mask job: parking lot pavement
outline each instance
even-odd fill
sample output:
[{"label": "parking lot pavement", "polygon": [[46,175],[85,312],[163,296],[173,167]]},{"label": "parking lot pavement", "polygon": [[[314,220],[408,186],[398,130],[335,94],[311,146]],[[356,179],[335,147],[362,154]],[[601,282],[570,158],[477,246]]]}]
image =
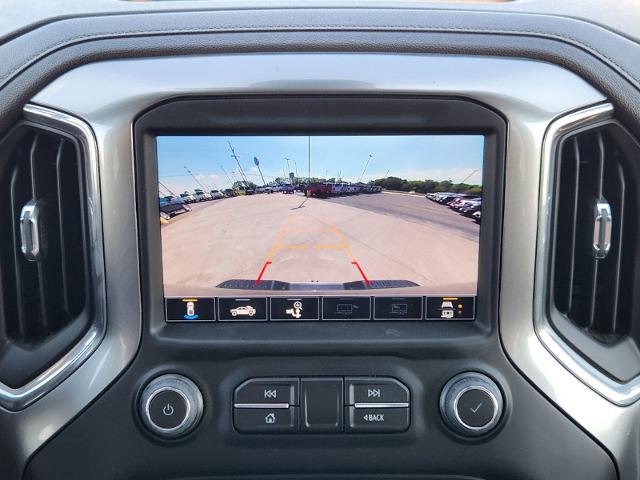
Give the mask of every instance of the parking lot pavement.
[{"label": "parking lot pavement", "polygon": [[474,294],[477,276],[478,238],[478,225],[443,206],[422,198],[383,194],[362,195],[332,199],[306,198],[302,195],[265,194],[237,197],[203,204],[174,223],[162,227],[165,294],[169,296],[232,294],[215,286],[224,281],[234,279],[256,279],[264,269],[262,280],[278,280],[290,282],[306,282],[339,283],[364,280],[409,280],[421,286],[410,293]]},{"label": "parking lot pavement", "polygon": [[463,217],[458,213],[436,202],[428,200],[423,196],[387,193],[383,192],[382,194],[360,195],[330,198],[326,201],[350,206],[386,215],[391,215],[408,221],[427,225],[433,228],[443,227],[446,231],[477,241],[479,233],[479,225],[467,217]]}]

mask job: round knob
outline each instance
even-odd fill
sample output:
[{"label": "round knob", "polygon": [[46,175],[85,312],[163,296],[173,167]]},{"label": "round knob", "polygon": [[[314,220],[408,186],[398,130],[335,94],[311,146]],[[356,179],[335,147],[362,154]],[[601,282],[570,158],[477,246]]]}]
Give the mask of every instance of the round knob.
[{"label": "round knob", "polygon": [[141,416],[144,424],[152,433],[165,438],[174,438],[184,435],[195,428],[201,419],[203,410],[203,399],[199,388],[190,380],[183,376],[175,374],[166,374],[152,380],[144,389],[141,395],[139,407]]},{"label": "round knob", "polygon": [[461,435],[470,436],[478,436],[486,433],[494,429],[500,420],[503,410],[503,395],[497,384],[490,378],[483,374],[472,372],[466,372],[453,377],[443,388],[440,399],[440,407],[443,418],[449,427]]}]

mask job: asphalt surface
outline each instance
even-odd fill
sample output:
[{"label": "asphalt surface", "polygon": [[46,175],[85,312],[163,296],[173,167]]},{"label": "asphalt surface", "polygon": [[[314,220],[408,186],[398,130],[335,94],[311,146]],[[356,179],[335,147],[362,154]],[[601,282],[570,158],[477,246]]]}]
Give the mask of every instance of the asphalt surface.
[{"label": "asphalt surface", "polygon": [[307,198],[300,194],[288,195],[277,193],[224,199],[193,205],[193,211],[174,218],[169,225],[162,226],[164,282],[166,296],[205,295],[235,295],[242,292],[219,288],[220,283],[230,280],[246,280],[264,282],[271,280],[307,284],[310,292],[319,284],[375,280],[406,280],[419,286],[385,290],[385,294],[476,294],[479,226],[469,219],[423,197],[384,193],[325,199]]},{"label": "asphalt surface", "polygon": [[471,240],[477,241],[479,234],[479,225],[469,218],[463,218],[458,213],[435,202],[428,200],[423,196],[385,192],[377,194],[361,195],[328,198],[324,201],[353,207],[381,214],[388,215],[408,221],[437,228],[441,227],[454,234],[462,236]]}]

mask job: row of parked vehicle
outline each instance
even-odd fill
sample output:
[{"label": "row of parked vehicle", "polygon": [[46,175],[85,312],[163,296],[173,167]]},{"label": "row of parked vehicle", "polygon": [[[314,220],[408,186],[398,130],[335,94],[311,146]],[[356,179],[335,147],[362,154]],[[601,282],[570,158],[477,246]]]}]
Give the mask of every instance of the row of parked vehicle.
[{"label": "row of parked vehicle", "polygon": [[305,187],[305,193],[310,196],[314,196],[324,198],[332,196],[350,195],[364,193],[378,193],[382,192],[382,187],[380,186],[358,183],[345,183],[347,182],[333,183],[326,182],[324,183],[313,183]]},{"label": "row of parked vehicle", "polygon": [[227,189],[223,191],[217,190],[213,190],[206,192],[201,189],[195,189],[192,193],[185,191],[178,196],[172,195],[165,196],[159,198],[160,214],[162,218],[169,219],[177,215],[191,211],[190,204],[215,200],[228,197],[237,196],[233,189]]},{"label": "row of parked vehicle", "polygon": [[255,188],[255,194],[267,193],[268,194],[280,192],[286,194],[294,194],[294,186],[290,184],[284,184],[282,185],[264,186]]},{"label": "row of parked vehicle", "polygon": [[[180,199],[187,204],[194,203],[209,201],[227,197],[228,196],[233,196],[231,194],[235,195],[232,189],[228,189],[229,193],[228,195],[226,189],[224,192],[217,190],[211,190],[210,192],[206,192],[201,189],[196,189],[191,193],[187,191],[180,194]],[[174,196],[164,197],[167,198]]]},{"label": "row of parked vehicle", "polygon": [[446,205],[464,215],[472,218],[477,223],[481,223],[481,217],[482,199],[479,195],[447,192],[438,192],[436,193],[429,193],[424,196],[430,200]]}]

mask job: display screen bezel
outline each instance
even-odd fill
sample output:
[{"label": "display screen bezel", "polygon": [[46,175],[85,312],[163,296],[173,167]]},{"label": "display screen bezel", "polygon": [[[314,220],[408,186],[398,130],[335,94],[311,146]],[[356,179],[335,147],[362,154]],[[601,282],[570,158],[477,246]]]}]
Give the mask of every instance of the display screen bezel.
[{"label": "display screen bezel", "polygon": [[[497,277],[495,258],[499,247],[499,238],[495,230],[500,218],[502,194],[502,179],[506,125],[500,116],[487,108],[464,99],[399,96],[336,96],[224,97],[202,99],[182,99],[170,101],[145,114],[135,123],[137,172],[139,182],[145,185],[144,193],[139,199],[141,211],[141,235],[148,250],[141,258],[141,267],[149,272],[148,282],[143,286],[149,294],[148,299],[154,310],[153,321],[164,321],[164,300],[162,276],[160,228],[158,224],[156,138],[165,135],[406,135],[444,134],[449,135],[484,135],[483,188],[483,223],[480,234],[476,322],[484,323],[493,302],[491,296],[496,289],[490,287]],[[252,296],[269,296],[258,293]]]}]

